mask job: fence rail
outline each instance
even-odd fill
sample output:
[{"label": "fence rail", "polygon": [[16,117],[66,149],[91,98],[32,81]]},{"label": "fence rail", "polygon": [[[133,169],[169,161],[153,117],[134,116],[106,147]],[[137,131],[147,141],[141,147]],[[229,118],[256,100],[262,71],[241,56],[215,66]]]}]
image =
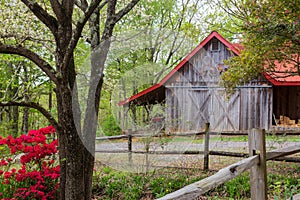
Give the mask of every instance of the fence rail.
[{"label": "fence rail", "polygon": [[193,199],[222,184],[229,180],[230,180],[239,175],[245,171],[253,166],[258,164],[259,162],[259,155],[257,155],[245,159],[237,163],[231,165],[218,171],[217,173],[209,177],[189,185],[181,189],[167,195],[159,199],[160,200],[169,200],[174,199],[178,200],[185,199]]},{"label": "fence rail", "polygon": [[266,161],[284,156],[295,154],[300,152],[300,148],[299,145],[294,146],[275,150],[266,153],[265,148],[265,136],[264,132],[254,129],[249,132],[249,154],[252,156],[241,161],[233,164],[227,167],[222,169],[215,174],[209,177],[189,185],[181,189],[167,195],[158,200],[189,199],[193,199],[218,186],[234,178],[250,168],[251,200],[267,200],[267,182]]},{"label": "fence rail", "polygon": [[[205,135],[205,131],[201,132],[197,132],[177,133],[163,133],[147,134],[142,132],[148,132],[146,131],[135,131],[127,130],[125,134],[113,136],[106,136],[96,137],[96,140],[100,141],[103,140],[111,140],[128,139],[128,138],[130,134],[133,138],[154,137],[174,137],[181,136],[185,137],[198,136]],[[296,131],[297,130],[289,130],[285,131],[266,131],[265,133],[268,135],[282,136],[280,135],[290,136],[294,135],[295,136],[299,136],[300,134],[300,130]],[[220,136],[247,136],[249,132],[244,131],[226,132],[216,132],[210,131],[209,134],[211,136],[217,135]]]},{"label": "fence rail", "polygon": [[[291,131],[287,132],[281,131],[276,131],[266,132],[258,129],[254,129],[249,132],[224,132],[220,133],[214,132],[209,132],[209,124],[207,124],[204,132],[190,133],[160,134],[142,134],[128,130],[126,135],[98,137],[95,139],[99,141],[108,140],[128,139],[128,146],[127,150],[96,150],[96,152],[111,153],[128,153],[128,162],[132,164],[132,154],[157,154],[161,155],[166,154],[183,154],[196,155],[203,154],[204,156],[203,166],[204,170],[208,170],[209,160],[209,155],[227,156],[236,157],[244,157],[245,159],[224,168],[212,176],[189,185],[179,190],[169,194],[159,199],[160,200],[183,199],[192,199],[197,197],[225,182],[234,178],[250,168],[251,195],[251,199],[256,200],[263,200],[267,199],[266,174],[266,160],[274,160],[290,162],[300,162],[300,157],[284,157],[286,156],[299,153],[300,149],[299,145],[278,149],[266,153],[265,140],[265,135],[300,135],[300,131]],[[181,136],[188,137],[202,135],[203,135],[205,140],[204,143],[204,151],[150,151],[149,148],[145,151],[132,150],[133,143],[132,138],[159,137],[172,137]],[[211,135],[222,135],[231,136],[248,135],[249,153],[228,152],[222,151],[209,151],[209,140]]]},{"label": "fence rail", "polygon": [[[212,155],[222,156],[237,157],[245,158],[249,157],[249,153],[232,152],[224,151],[215,151],[209,150],[209,144],[210,136],[213,135],[237,136],[242,135],[249,134],[244,131],[232,132],[221,132],[223,133],[211,132],[209,130],[209,123],[206,124],[205,131],[196,133],[188,133],[182,134],[184,133],[168,134],[142,134],[136,131],[134,133],[130,128],[127,132],[127,135],[109,136],[102,137],[98,137],[95,139],[99,141],[108,140],[113,140],[128,139],[128,146],[126,150],[96,150],[96,152],[101,153],[128,153],[128,159],[129,163],[132,163],[132,154],[151,154],[164,155],[162,154],[169,155],[183,155],[181,154],[190,155],[204,155],[203,164],[203,169],[208,171],[209,167],[209,156]],[[204,147],[203,151],[197,150],[189,151],[191,150],[183,151],[160,151],[158,150],[152,151],[148,149],[143,151],[137,150],[132,150],[133,143],[132,139],[135,138],[158,137],[162,138],[169,137],[174,137],[178,136],[185,137],[191,137],[196,135],[203,135],[204,141]],[[286,157],[282,156],[271,158],[268,157],[267,159],[290,162],[300,162],[300,157]],[[278,132],[265,132],[266,135],[300,135],[300,132],[289,132],[284,134],[281,130]],[[272,151],[272,154],[279,154],[275,151]]]}]

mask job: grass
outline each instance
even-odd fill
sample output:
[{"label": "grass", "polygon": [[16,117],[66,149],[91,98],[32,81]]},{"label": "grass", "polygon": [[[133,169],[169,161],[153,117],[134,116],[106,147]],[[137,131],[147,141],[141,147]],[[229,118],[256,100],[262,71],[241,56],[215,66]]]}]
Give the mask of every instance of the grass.
[{"label": "grass", "polygon": [[115,199],[113,200],[122,199],[130,200],[141,199],[153,199],[161,197],[171,192],[179,189],[189,184],[207,176],[207,173],[198,170],[176,169],[176,173],[172,170],[168,169],[154,170],[146,174],[142,173],[133,173],[116,171],[109,167],[100,166],[97,171],[94,175],[94,179],[93,194],[96,199]]},{"label": "grass", "polygon": [[[217,171],[203,172],[202,170],[194,169],[164,169],[154,170],[148,173],[133,173],[116,171],[106,166],[99,165],[94,176],[94,187],[93,191],[95,199],[107,199],[116,200],[120,199],[133,200],[146,200],[155,199],[177,190],[189,184],[214,174]],[[281,162],[268,162],[268,199],[290,199],[290,197],[300,192],[300,164],[293,164]],[[227,182],[202,196],[201,199],[213,200],[216,199],[226,199],[230,200],[241,199],[250,199],[250,183],[249,172],[246,172],[232,180]]]}]

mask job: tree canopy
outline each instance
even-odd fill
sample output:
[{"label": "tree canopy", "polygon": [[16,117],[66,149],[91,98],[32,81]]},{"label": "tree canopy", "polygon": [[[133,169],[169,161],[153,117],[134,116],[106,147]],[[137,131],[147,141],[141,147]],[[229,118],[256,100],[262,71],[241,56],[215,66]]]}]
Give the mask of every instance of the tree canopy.
[{"label": "tree canopy", "polygon": [[282,63],[282,67],[280,70],[283,76],[291,76],[300,75],[300,60],[299,56],[300,48],[300,2],[293,0],[280,1],[276,0],[261,1],[245,0],[241,1],[237,0],[224,0],[222,4],[221,4],[227,13],[235,17],[239,21],[236,25],[240,39],[243,48],[240,55],[235,57],[227,63],[231,66],[227,73],[224,74],[225,85],[229,87],[233,87],[248,81],[257,76],[258,74],[266,72],[278,72],[278,67],[277,69],[275,63]]}]

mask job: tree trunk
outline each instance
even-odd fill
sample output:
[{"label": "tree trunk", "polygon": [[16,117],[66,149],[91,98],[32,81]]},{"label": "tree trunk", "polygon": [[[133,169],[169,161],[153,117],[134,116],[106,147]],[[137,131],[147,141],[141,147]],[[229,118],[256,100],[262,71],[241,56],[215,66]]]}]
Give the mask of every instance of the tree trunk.
[{"label": "tree trunk", "polygon": [[[24,133],[28,133],[29,129],[29,109],[28,107],[24,107],[23,111],[23,115],[22,130]],[[24,82],[26,86],[27,89],[26,89],[24,97],[25,102],[29,102],[30,98],[29,93],[29,86],[28,88],[29,80],[28,73],[26,65],[23,63],[24,78]]]},{"label": "tree trunk", "polygon": [[103,82],[103,75],[104,65],[107,55],[110,44],[110,41],[108,40],[101,44],[100,43],[100,27],[99,29],[100,21],[100,10],[96,9],[89,20],[89,24],[91,39],[91,79],[90,77],[88,96],[86,109],[85,113],[83,133],[84,142],[85,146],[84,153],[84,158],[83,162],[85,167],[84,171],[85,193],[85,200],[91,199],[92,195],[92,187],[93,173],[95,157],[95,143],[96,131],[98,124],[98,113],[100,101],[101,90]]},{"label": "tree trunk", "polygon": [[19,129],[18,125],[19,119],[19,107],[17,106],[12,106],[11,109],[12,115],[12,119],[11,123],[12,133],[14,137],[17,137]]},{"label": "tree trunk", "polygon": [[[10,124],[11,133],[15,138],[18,134],[18,122],[19,114],[18,110],[19,110],[17,106],[12,106],[10,107],[9,107],[7,115],[9,124]],[[9,72],[12,76],[12,80],[7,92],[8,94],[9,99],[14,99],[18,91],[19,78],[16,76],[13,75],[19,71],[19,67],[17,67],[11,63],[8,64],[10,65]]]},{"label": "tree trunk", "polygon": [[55,89],[56,93],[58,116],[58,122],[60,130],[57,130],[59,143],[60,173],[60,200],[84,200],[84,171],[83,154],[84,146],[81,137],[80,119],[81,117],[76,84],[76,78],[74,58],[72,53],[70,60],[65,61],[65,57],[67,54],[69,42],[70,44],[72,33],[72,26],[71,13],[70,16],[66,16],[59,26],[56,53],[56,58],[57,68],[59,75],[58,82]]},{"label": "tree trunk", "polygon": [[24,133],[28,133],[29,129],[29,109],[28,107],[24,107],[23,112],[23,116],[22,131]]},{"label": "tree trunk", "polygon": [[84,147],[81,139],[79,130],[76,128],[75,119],[73,111],[72,98],[72,91],[70,87],[66,86],[66,83],[62,83],[56,88],[57,92],[57,103],[59,112],[58,115],[58,122],[61,126],[61,130],[58,130],[59,149],[60,163],[61,169],[60,192],[60,199],[65,200],[77,199],[79,200],[84,199],[84,181],[83,172],[84,166],[82,161],[83,155],[83,149]]}]

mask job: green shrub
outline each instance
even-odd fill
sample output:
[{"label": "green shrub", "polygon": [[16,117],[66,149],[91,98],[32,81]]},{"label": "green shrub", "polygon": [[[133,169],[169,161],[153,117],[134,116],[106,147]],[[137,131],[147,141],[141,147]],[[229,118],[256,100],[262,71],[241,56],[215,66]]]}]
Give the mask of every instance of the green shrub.
[{"label": "green shrub", "polygon": [[122,131],[121,129],[116,122],[112,114],[110,115],[106,118],[105,118],[101,124],[101,127],[104,134],[108,136],[119,135],[123,132]]}]

